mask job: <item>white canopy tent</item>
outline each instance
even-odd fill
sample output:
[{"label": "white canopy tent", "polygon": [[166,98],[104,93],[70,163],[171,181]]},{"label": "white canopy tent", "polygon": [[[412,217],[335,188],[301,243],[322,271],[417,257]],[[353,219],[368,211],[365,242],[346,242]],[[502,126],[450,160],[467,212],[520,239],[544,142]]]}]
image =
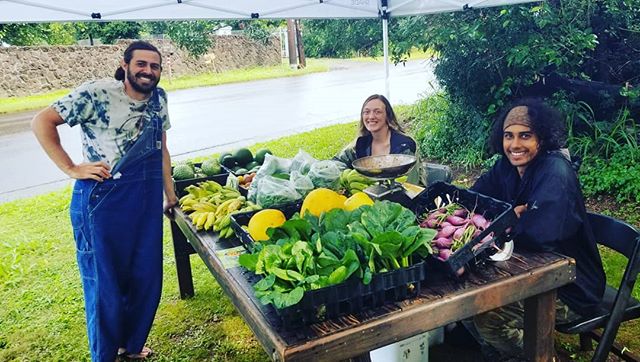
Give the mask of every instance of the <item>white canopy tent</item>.
[{"label": "white canopy tent", "polygon": [[0,23],[68,22],[87,21],[117,21],[191,20],[258,19],[290,19],[313,18],[318,19],[329,18],[333,19],[378,18],[382,19],[386,95],[389,96],[388,71],[388,17],[393,16],[406,16],[458,11],[469,9],[530,2],[534,0],[366,0],[175,0],[24,0],[0,0]]}]

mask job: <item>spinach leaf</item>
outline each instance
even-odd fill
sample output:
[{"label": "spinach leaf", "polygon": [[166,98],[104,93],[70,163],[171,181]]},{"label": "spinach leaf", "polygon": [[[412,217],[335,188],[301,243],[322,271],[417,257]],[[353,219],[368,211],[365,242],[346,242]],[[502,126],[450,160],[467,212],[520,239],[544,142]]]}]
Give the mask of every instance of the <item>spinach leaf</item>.
[{"label": "spinach leaf", "polygon": [[277,277],[273,274],[270,275],[262,279],[255,284],[254,285],[254,289],[257,291],[266,291],[271,288],[272,288],[275,282],[276,278]]},{"label": "spinach leaf", "polygon": [[274,292],[272,296],[272,302],[276,308],[282,309],[296,304],[300,302],[304,295],[304,291],[302,287],[298,287],[288,292]]},{"label": "spinach leaf", "polygon": [[239,264],[249,270],[254,271],[256,270],[256,266],[259,256],[258,254],[254,254],[244,253],[239,256]]}]

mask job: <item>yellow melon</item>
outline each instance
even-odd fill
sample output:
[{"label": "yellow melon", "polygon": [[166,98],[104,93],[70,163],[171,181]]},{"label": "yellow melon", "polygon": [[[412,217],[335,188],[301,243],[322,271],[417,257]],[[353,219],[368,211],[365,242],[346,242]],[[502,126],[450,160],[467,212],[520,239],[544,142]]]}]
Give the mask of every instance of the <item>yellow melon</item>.
[{"label": "yellow melon", "polygon": [[247,230],[254,241],[264,241],[269,239],[266,233],[268,228],[281,226],[286,220],[286,218],[282,211],[274,209],[264,209],[253,215],[249,221]]},{"label": "yellow melon", "polygon": [[304,216],[306,212],[308,212],[316,216],[320,216],[321,213],[326,212],[335,208],[343,208],[346,197],[332,190],[325,188],[319,188],[311,191],[304,199],[301,209],[301,215]]},{"label": "yellow melon", "polygon": [[345,200],[344,205],[344,209],[348,211],[352,211],[364,205],[373,205],[374,201],[364,192],[355,192],[352,196]]}]

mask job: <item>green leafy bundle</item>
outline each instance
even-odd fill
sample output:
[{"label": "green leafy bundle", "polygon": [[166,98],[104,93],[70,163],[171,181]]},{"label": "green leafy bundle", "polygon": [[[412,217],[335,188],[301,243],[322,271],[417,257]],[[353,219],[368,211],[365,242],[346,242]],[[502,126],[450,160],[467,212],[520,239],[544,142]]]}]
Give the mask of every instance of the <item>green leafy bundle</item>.
[{"label": "green leafy bundle", "polygon": [[267,241],[257,244],[253,253],[240,255],[240,265],[265,277],[254,285],[256,295],[264,305],[271,303],[277,308],[284,308],[297,304],[304,297],[304,291],[317,289],[341,283],[352,277],[357,277],[365,284],[370,284],[373,274],[408,267],[414,262],[413,255],[425,257],[431,253],[430,242],[436,234],[433,230],[420,228],[413,213],[399,204],[383,201],[370,206],[363,206],[351,212],[339,209],[335,209],[323,214],[319,218],[309,214],[302,218],[297,214],[280,227],[269,229],[266,233],[271,237]]}]

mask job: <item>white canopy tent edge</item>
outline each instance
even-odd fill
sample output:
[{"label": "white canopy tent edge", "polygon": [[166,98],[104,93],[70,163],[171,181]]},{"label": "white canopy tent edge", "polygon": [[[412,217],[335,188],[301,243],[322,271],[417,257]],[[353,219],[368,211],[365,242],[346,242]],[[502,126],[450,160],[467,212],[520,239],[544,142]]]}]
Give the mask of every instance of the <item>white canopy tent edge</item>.
[{"label": "white canopy tent edge", "polygon": [[232,2],[225,0],[140,0],[133,2],[129,0],[55,0],[0,0],[0,23],[70,22],[89,21],[148,21],[173,20],[277,19],[341,19],[380,18],[382,22],[383,44],[385,76],[385,94],[389,99],[388,20],[390,16],[401,16],[420,15],[530,2],[535,0],[477,0],[473,1],[443,0],[236,0]]}]

